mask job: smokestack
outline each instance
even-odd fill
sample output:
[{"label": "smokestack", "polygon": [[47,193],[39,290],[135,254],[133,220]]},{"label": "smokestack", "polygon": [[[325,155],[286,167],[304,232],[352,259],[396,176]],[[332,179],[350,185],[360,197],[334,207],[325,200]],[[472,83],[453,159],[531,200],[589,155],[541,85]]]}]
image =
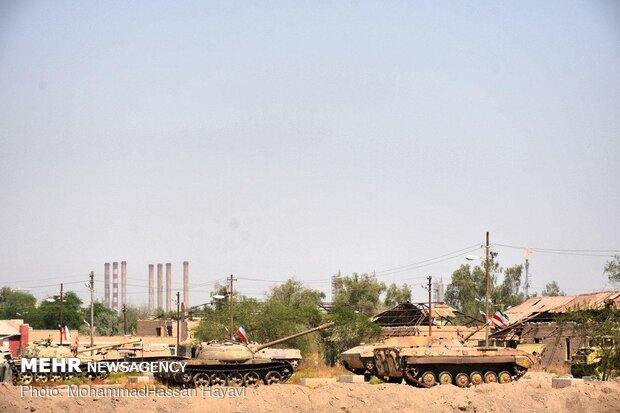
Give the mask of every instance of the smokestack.
[{"label": "smokestack", "polygon": [[185,312],[187,313],[189,309],[190,304],[189,303],[189,262],[184,260],[183,265],[183,301],[185,308]]},{"label": "smokestack", "polygon": [[112,302],[112,308],[118,311],[118,262],[113,262],[113,269]]},{"label": "smokestack", "polygon": [[159,309],[163,309],[163,302],[162,298],[163,292],[163,268],[162,264],[157,264],[157,308]]},{"label": "smokestack", "polygon": [[166,263],[166,312],[168,312],[172,310],[172,297],[171,293],[172,281],[172,276],[171,263]]},{"label": "smokestack", "polygon": [[154,311],[154,265],[149,263],[148,268],[149,269],[148,288],[149,293],[148,300],[148,311],[151,315]]},{"label": "smokestack", "polygon": [[121,265],[121,280],[122,292],[121,297],[122,305],[125,306],[127,302],[126,300],[127,292],[127,284],[126,280],[127,276],[127,262],[122,260]]},{"label": "smokestack", "polygon": [[110,263],[105,263],[104,266],[104,279],[105,303],[105,307],[110,308]]}]

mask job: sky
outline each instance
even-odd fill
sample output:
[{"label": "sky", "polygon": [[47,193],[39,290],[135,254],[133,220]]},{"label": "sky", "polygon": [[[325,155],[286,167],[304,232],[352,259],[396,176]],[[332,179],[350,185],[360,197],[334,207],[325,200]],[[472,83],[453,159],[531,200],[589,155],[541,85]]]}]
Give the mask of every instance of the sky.
[{"label": "sky", "polygon": [[375,273],[382,282],[413,285],[414,300],[426,299],[421,285],[429,275],[446,283],[467,254],[481,255],[486,230],[502,267],[524,263],[523,247],[581,251],[536,252],[529,258],[533,291],[554,279],[568,295],[611,288],[602,272],[605,263],[620,244],[620,3],[613,1],[409,1],[343,1],[57,2],[2,0],[0,8],[0,285],[30,289],[39,299],[54,294],[60,281],[86,299],[88,272],[95,271],[97,299],[102,299],[104,262],[128,261],[128,303],[142,306],[147,300],[148,263],[172,263],[174,289],[181,287],[181,262],[190,261],[191,305],[206,302],[215,283],[234,273],[240,293],[258,298],[290,276],[329,294],[332,274]]}]

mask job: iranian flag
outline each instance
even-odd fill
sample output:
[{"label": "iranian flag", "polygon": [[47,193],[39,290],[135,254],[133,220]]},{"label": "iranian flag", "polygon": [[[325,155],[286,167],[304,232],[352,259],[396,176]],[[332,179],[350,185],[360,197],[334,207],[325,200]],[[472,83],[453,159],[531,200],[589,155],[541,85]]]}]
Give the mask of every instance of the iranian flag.
[{"label": "iranian flag", "polygon": [[62,327],[62,331],[63,339],[67,341],[70,341],[71,337],[71,333],[68,327],[69,326],[63,325]]},{"label": "iranian flag", "polygon": [[509,324],[509,319],[507,315],[501,311],[499,309],[494,315],[493,319],[500,323],[502,327],[508,327],[510,323]]},{"label": "iranian flag", "polygon": [[486,313],[482,310],[480,310],[480,314],[486,319],[489,326],[493,326],[493,319],[488,317]]},{"label": "iranian flag", "polygon": [[245,329],[241,326],[236,332],[236,333],[247,346],[248,343],[247,335]]}]

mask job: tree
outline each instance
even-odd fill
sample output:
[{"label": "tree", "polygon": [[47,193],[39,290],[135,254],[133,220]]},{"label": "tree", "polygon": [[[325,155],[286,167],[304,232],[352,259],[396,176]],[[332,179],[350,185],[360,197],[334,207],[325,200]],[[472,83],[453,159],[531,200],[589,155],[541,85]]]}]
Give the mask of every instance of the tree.
[{"label": "tree", "polygon": [[[60,325],[60,297],[56,296],[54,301],[50,302],[45,299],[34,312],[29,320],[33,328],[40,329],[58,329]],[[84,320],[82,309],[82,300],[73,292],[69,291],[64,294],[63,313],[64,323],[71,329],[78,329],[83,324]]]},{"label": "tree", "polygon": [[384,301],[384,305],[388,307],[393,307],[403,302],[407,301],[411,301],[412,296],[412,292],[410,288],[407,284],[403,284],[403,286],[399,288],[395,283],[392,283],[387,290]]},{"label": "tree", "polygon": [[310,303],[318,306],[325,297],[325,295],[322,291],[305,288],[302,282],[290,278],[284,283],[278,286],[272,288],[271,292],[269,295],[268,299],[271,300],[283,302],[297,308],[305,304]]},{"label": "tree", "polygon": [[608,276],[609,280],[615,283],[620,283],[620,255],[616,254],[613,258],[607,262],[604,268],[604,274]]},{"label": "tree", "polygon": [[565,296],[565,292],[561,291],[559,286],[557,282],[556,281],[552,281],[548,283],[547,283],[545,288],[542,292],[542,296]]},{"label": "tree", "polygon": [[[466,264],[460,266],[452,275],[452,279],[446,290],[445,299],[447,304],[472,317],[480,317],[480,310],[485,308],[486,292],[486,272],[483,266],[470,267]],[[491,261],[490,272],[490,300],[493,308],[503,308],[520,304],[524,299],[523,294],[519,292],[521,284],[522,266],[518,265],[504,269],[496,261]],[[503,274],[502,284],[497,285],[499,277]]]},{"label": "tree", "polygon": [[[102,302],[94,302],[94,325],[96,334],[102,336],[111,336],[120,335],[123,333],[122,326],[122,320],[118,313],[112,309],[107,307]],[[90,306],[83,308],[83,317],[90,323]],[[88,326],[85,325],[80,328],[80,333],[89,334],[90,330]]]},{"label": "tree", "polygon": [[558,316],[558,322],[572,322],[576,334],[584,339],[589,341],[590,349],[587,351],[596,351],[600,357],[600,362],[596,365],[584,367],[593,369],[592,373],[599,376],[603,380],[607,380],[620,373],[620,309],[616,308],[612,305],[608,305],[601,309],[579,310],[570,311],[566,314]]},{"label": "tree", "polygon": [[375,314],[380,304],[380,296],[386,289],[385,283],[377,281],[376,277],[366,274],[359,275],[354,273],[350,276],[335,276],[334,282],[337,293],[333,299],[334,305],[339,307],[348,306],[368,316]]},{"label": "tree", "polygon": [[28,293],[13,290],[8,287],[3,287],[0,291],[0,319],[14,319],[23,318],[27,323],[32,315],[36,308],[36,298],[32,295]]}]

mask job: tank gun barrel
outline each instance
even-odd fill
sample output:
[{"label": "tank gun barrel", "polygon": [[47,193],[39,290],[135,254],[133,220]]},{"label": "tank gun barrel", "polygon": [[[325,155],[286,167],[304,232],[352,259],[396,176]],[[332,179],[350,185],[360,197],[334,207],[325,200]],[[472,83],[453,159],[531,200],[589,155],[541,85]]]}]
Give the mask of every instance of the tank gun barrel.
[{"label": "tank gun barrel", "polygon": [[77,351],[78,354],[105,349],[109,349],[122,346],[126,344],[129,344],[142,343],[142,342],[141,338],[137,340],[129,341],[112,344],[96,346],[80,350]]},{"label": "tank gun barrel", "polygon": [[266,343],[260,345],[255,348],[254,351],[257,352],[268,347],[279,344],[286,341],[317,331],[325,329],[333,326],[336,322],[328,322],[330,323],[323,324],[319,326],[282,338]]}]

